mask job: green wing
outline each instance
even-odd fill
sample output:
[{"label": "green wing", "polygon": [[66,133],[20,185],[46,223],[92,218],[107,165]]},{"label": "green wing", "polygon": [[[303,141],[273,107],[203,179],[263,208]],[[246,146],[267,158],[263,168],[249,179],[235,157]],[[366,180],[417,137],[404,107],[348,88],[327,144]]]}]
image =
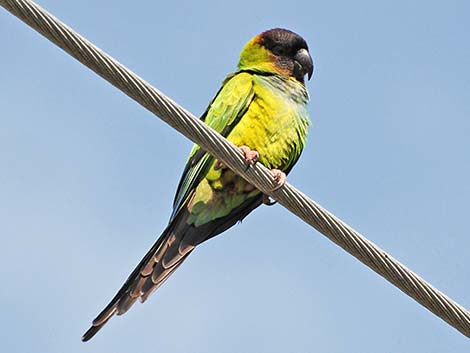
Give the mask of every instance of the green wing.
[{"label": "green wing", "polygon": [[[200,119],[226,138],[230,132],[246,112],[254,97],[254,93],[252,75],[245,72],[240,72],[228,76],[224,81],[220,89]],[[194,145],[189,157],[178,186],[173,205],[173,212],[169,221],[173,219],[192,194],[196,187],[206,175],[214,162],[214,158],[203,150],[198,145]]]}]

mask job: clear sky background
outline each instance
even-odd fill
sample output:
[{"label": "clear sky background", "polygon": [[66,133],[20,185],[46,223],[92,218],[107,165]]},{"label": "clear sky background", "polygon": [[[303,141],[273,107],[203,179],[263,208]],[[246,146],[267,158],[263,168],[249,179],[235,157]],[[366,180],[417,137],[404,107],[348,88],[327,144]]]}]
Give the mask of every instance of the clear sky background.
[{"label": "clear sky background", "polygon": [[[79,341],[93,318],[108,302],[168,222],[173,194],[192,143],[5,11],[0,9],[1,52],[0,59],[0,272],[1,284],[0,352],[82,353],[159,352],[171,353],[288,352],[368,353],[385,352],[461,353],[469,351],[470,341],[280,206],[260,208],[233,229],[198,248],[168,282],[145,303],[114,319],[89,343]],[[310,112],[313,124],[306,149],[289,181],[464,306],[470,308],[470,232],[468,228],[470,196],[470,1],[246,1],[228,2],[164,1],[39,1],[42,6],[198,116],[202,113],[226,74],[234,70],[242,46],[255,34],[273,27],[286,27],[299,33],[308,41],[316,70],[308,85],[311,95]]]}]

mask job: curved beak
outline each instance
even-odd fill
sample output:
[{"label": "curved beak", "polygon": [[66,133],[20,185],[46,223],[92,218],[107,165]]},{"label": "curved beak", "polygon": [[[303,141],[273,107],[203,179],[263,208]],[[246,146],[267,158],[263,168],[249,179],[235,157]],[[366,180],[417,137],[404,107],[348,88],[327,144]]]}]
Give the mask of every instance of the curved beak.
[{"label": "curved beak", "polygon": [[301,49],[297,51],[294,57],[295,63],[294,74],[299,81],[303,81],[305,75],[308,75],[308,79],[310,80],[312,76],[314,67],[312,59],[307,49]]}]

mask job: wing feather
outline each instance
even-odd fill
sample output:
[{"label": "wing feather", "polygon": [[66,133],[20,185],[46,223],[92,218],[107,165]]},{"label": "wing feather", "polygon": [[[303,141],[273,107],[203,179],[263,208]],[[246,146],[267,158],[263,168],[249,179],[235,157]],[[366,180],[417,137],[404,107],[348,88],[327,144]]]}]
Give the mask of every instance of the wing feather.
[{"label": "wing feather", "polygon": [[[201,118],[205,123],[221,134],[226,137],[246,112],[254,98],[254,92],[252,75],[245,72],[241,72],[228,76],[223,83],[221,88],[204,113]],[[174,218],[188,198],[202,179],[207,173],[210,167],[214,163],[214,158],[204,151],[198,145],[194,145],[189,157],[178,186],[173,206],[173,212],[170,219]]]}]

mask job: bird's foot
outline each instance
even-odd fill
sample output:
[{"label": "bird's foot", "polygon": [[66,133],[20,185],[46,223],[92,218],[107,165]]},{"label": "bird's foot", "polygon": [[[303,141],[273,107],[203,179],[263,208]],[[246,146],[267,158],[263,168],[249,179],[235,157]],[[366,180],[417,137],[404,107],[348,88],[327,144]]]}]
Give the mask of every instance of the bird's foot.
[{"label": "bird's foot", "polygon": [[[277,190],[286,184],[287,180],[287,177],[285,173],[277,169],[272,169],[271,172],[273,176],[275,185],[272,190],[272,191],[276,191]],[[268,206],[272,206],[278,202],[275,200],[271,200],[269,195],[265,194],[263,194],[262,199],[262,203]]]},{"label": "bird's foot", "polygon": [[285,173],[280,170],[276,169],[272,169],[271,172],[273,176],[275,185],[272,191],[276,191],[277,190],[285,185],[287,181],[287,177]]},{"label": "bird's foot", "polygon": [[256,163],[259,159],[259,153],[255,150],[251,150],[248,146],[242,145],[243,146],[239,146],[239,148],[244,155],[245,159],[245,162],[248,166],[256,164]]},{"label": "bird's foot", "polygon": [[[252,165],[256,164],[259,158],[259,154],[256,150],[252,150],[247,146],[243,145],[239,147],[239,148],[243,154],[245,159],[245,163],[247,166],[247,168]],[[214,170],[224,169],[227,167],[221,161],[217,160],[214,166]]]}]

